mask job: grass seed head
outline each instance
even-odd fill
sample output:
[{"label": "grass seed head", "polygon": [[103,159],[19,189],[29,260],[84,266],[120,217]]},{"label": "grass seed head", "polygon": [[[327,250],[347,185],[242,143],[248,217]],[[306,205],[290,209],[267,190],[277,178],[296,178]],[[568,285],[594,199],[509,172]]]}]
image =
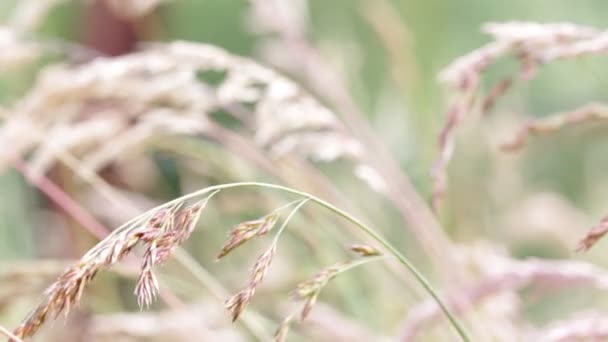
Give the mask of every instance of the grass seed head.
[{"label": "grass seed head", "polygon": [[303,320],[308,316],[312,308],[316,302],[320,292],[326,284],[338,274],[348,268],[352,264],[349,262],[342,262],[329,267],[325,268],[319,272],[311,279],[299,284],[294,292],[292,292],[291,296],[294,300],[299,301],[304,300],[305,302],[301,312],[300,319]]},{"label": "grass seed head", "polygon": [[146,270],[141,273],[138,280],[135,290],[138,302],[139,308],[149,307],[155,298],[159,287],[157,279],[152,270]]},{"label": "grass seed head", "polygon": [[218,260],[222,258],[236,248],[255,237],[264,235],[271,231],[278,219],[279,215],[276,213],[272,213],[259,219],[243,222],[235,226],[229,233],[227,241],[222,248],[217,257]]},{"label": "grass seed head", "polygon": [[276,244],[273,243],[270,248],[260,255],[253,266],[248,286],[226,301],[225,306],[231,313],[233,322],[235,321],[246,307],[255,293],[257,288],[261,283],[266,275],[273,258],[276,251]]},{"label": "grass seed head", "polygon": [[50,318],[55,318],[62,313],[68,315],[71,309],[79,303],[85,289],[99,271],[110,267],[132,251],[139,242],[146,247],[144,254],[141,273],[135,290],[140,306],[149,306],[157,294],[158,288],[158,283],[153,271],[153,267],[165,261],[170,257],[177,246],[188,238],[193,230],[208,199],[208,198],[193,205],[184,207],[180,204],[167,209],[161,209],[152,214],[151,218],[116,231],[100,242],[82,257],[79,262],[65,270],[53,284],[45,291],[45,299],[32,311],[15,331],[15,335],[20,338],[24,338],[34,335],[45,321]]},{"label": "grass seed head", "polygon": [[161,211],[150,220],[148,224],[150,228],[144,235],[147,243],[143,258],[142,269],[134,292],[138,299],[140,308],[149,307],[157,295],[159,287],[157,279],[153,272],[154,266],[164,263],[173,253],[176,248],[183,242],[188,239],[197,223],[201,212],[208,200],[208,198],[193,205],[182,208],[180,204],[174,208]]},{"label": "grass seed head", "polygon": [[361,244],[355,244],[350,247],[350,250],[358,254],[363,257],[378,256],[382,254],[380,251],[370,246]]},{"label": "grass seed head", "polygon": [[586,251],[590,249],[594,245],[608,232],[608,217],[606,217],[597,225],[590,230],[586,235],[579,243],[576,249],[578,251]]},{"label": "grass seed head", "polygon": [[248,304],[250,300],[253,295],[251,292],[251,288],[248,287],[240,291],[225,302],[226,307],[231,313],[233,323],[240,315],[244,310]]}]

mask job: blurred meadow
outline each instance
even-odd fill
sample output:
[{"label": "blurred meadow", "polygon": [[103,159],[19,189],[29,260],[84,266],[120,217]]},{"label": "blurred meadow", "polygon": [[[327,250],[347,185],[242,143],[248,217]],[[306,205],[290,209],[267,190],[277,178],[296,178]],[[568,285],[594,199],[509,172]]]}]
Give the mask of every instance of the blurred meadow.
[{"label": "blurred meadow", "polygon": [[[607,1],[367,0],[1,0],[0,11],[0,325],[25,340],[44,341],[393,341],[526,341],[608,341],[608,257],[603,255],[608,211],[608,134],[608,92]],[[451,323],[420,280],[391,249],[360,228],[357,222],[372,228],[417,268],[458,323]],[[176,236],[145,235],[165,214],[195,230]],[[316,197],[254,185],[236,186],[165,204],[207,187],[236,182],[262,182],[284,186]],[[110,237],[93,253],[86,253],[111,231],[144,212],[150,214]],[[220,259],[218,254],[229,238],[242,239]],[[344,211],[344,216],[316,201],[317,197]],[[309,314],[300,315],[301,305],[312,305]],[[145,272],[150,263],[156,275]]]}]

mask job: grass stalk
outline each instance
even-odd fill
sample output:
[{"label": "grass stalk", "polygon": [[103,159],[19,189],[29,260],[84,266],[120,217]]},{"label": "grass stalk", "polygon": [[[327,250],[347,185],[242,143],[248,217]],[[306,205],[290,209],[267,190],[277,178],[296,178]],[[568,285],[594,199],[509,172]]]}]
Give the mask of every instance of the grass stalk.
[{"label": "grass stalk", "polygon": [[[175,199],[156,208],[157,209],[169,207],[178,203],[216,191],[240,187],[255,187],[278,190],[287,193],[304,197],[340,216],[349,221],[374,240],[381,245],[403,265],[405,266],[429,294],[441,309],[448,319],[451,324],[463,341],[467,342],[471,341],[466,331],[439,296],[437,292],[423,274],[400,252],[396,248],[373,229],[355,217],[330,203],[308,193],[280,185],[261,182],[237,182],[233,183],[226,183],[208,187],[191,193]],[[128,227],[131,223],[136,222],[145,216],[146,212],[127,222],[123,227]]]}]

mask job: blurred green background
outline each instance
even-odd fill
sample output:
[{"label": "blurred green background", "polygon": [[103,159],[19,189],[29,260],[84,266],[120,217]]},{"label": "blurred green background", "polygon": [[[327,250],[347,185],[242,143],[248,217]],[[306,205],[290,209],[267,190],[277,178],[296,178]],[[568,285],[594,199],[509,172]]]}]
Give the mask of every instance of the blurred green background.
[{"label": "blurred green background", "polygon": [[[526,118],[541,117],[573,109],[589,102],[605,102],[608,71],[606,58],[592,57],[547,65],[529,84],[517,84],[486,117],[469,121],[458,134],[454,160],[449,169],[450,186],[444,207],[438,218],[455,243],[467,245],[483,240],[502,247],[513,257],[577,258],[608,266],[608,259],[602,251],[602,244],[584,256],[571,253],[576,242],[608,209],[608,190],[607,124],[583,124],[534,140],[520,152],[504,153],[497,148]],[[483,23],[508,21],[569,22],[605,29],[608,2],[600,0],[562,1],[548,0],[478,1],[435,0],[403,1],[347,0],[308,0],[307,37],[345,80],[346,87],[381,141],[385,144],[426,201],[431,193],[430,170],[437,153],[437,136],[444,121],[448,95],[437,81],[437,73],[452,61],[491,40],[480,31]],[[263,52],[264,43],[274,35],[251,30],[249,2],[232,0],[178,0],[166,2],[135,25],[135,41],[189,40],[214,44],[236,54],[248,56],[265,64],[273,64]],[[63,230],[74,223],[55,224],[51,213],[57,209],[16,171],[9,168],[0,173],[0,268],[17,261],[41,258],[74,258],[84,253],[91,240],[65,250],[63,239],[73,234]],[[215,146],[194,142],[193,152],[219,156],[214,162],[185,158],[161,151],[152,152],[156,186],[146,188],[146,195],[160,202],[180,195],[191,184],[209,184],[260,175],[254,171],[236,172],[231,176],[213,174],[214,164],[240,165]],[[390,337],[408,308],[389,305],[386,297],[374,291],[374,283],[356,271],[328,291],[327,300],[342,308],[349,316]],[[349,169],[339,163],[317,166],[346,196],[355,196],[357,211],[417,261],[430,268],[403,228],[403,223],[381,196],[357,185]],[[249,206],[257,200],[243,196],[243,202],[234,206],[231,215],[209,214],[206,222],[220,231],[192,238],[187,248],[215,277],[236,285],[251,259],[247,252],[236,256],[229,270],[210,261],[230,225],[263,213],[263,209]],[[64,1],[51,10],[39,29],[29,34],[35,39],[65,41],[92,44],[95,30],[105,30],[90,24],[96,10],[92,2]],[[573,291],[566,296],[554,296],[549,299],[531,300],[524,308],[524,318],[540,323],[563,317],[564,313],[587,307],[606,308],[608,302],[598,294]],[[4,106],[11,106],[29,89],[39,69],[62,58],[51,53],[33,66],[0,74],[0,97]],[[283,268],[300,267],[302,277],[339,258],[341,252],[332,251],[324,255],[321,248],[293,247]],[[515,63],[503,62],[489,72],[483,84],[490,84],[516,69]],[[124,295],[100,305],[102,311],[116,311],[118,306],[134,310],[134,300],[125,300]],[[0,20],[8,20],[17,1],[0,1]],[[27,305],[0,311],[13,324]],[[315,95],[317,91],[303,80],[301,71],[283,70]],[[338,242],[325,242],[322,233],[313,233],[311,241],[339,250]],[[188,163],[200,163],[209,170],[196,174],[183,166]],[[115,291],[129,293],[130,287],[119,284],[114,290],[97,288],[96,294]],[[286,236],[285,246],[299,246],[301,237]],[[318,260],[294,265],[294,260],[305,259],[312,250]],[[382,316],[369,309],[369,305],[387,305]],[[414,302],[414,294],[404,291],[405,302]],[[378,24],[384,24],[387,35],[379,35]],[[299,222],[299,229],[308,229],[307,223]]]}]

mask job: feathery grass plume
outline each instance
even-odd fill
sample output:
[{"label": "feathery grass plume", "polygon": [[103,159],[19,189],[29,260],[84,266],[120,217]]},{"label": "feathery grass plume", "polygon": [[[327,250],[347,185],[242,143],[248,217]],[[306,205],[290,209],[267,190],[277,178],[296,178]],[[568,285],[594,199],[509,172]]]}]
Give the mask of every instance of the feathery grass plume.
[{"label": "feathery grass plume", "polygon": [[[22,133],[28,127],[33,126],[47,134],[46,141],[86,156],[82,162],[92,169],[100,169],[123,153],[125,148],[144,144],[157,134],[206,134],[213,137],[212,126],[218,124],[210,113],[228,106],[245,104],[252,107],[251,116],[244,119],[253,125],[238,125],[231,129],[242,131],[253,128],[255,143],[270,152],[273,157],[294,153],[316,160],[329,161],[339,158],[358,161],[363,151],[363,146],[351,137],[333,112],[305,92],[294,82],[274,71],[247,58],[233,55],[216,46],[184,42],[175,42],[167,44],[149,44],[144,50],[123,56],[99,58],[77,65],[55,65],[43,69],[35,84],[25,96],[9,110],[11,119],[0,131],[0,141],[13,141],[13,153],[20,154],[35,150],[32,161],[40,174],[49,169],[56,157],[50,148]],[[199,77],[201,72],[226,72],[225,78],[218,84],[209,84]],[[100,144],[111,139],[113,144]],[[88,120],[81,120],[84,112]],[[42,116],[43,112],[54,114]]]},{"label": "feathery grass plume", "polygon": [[493,36],[493,41],[455,60],[439,74],[439,80],[457,93],[448,106],[445,123],[439,135],[439,154],[433,166],[432,173],[433,182],[432,205],[436,212],[447,188],[447,167],[453,156],[456,130],[467,115],[474,109],[476,94],[486,71],[501,58],[510,56],[516,59],[520,65],[519,70],[513,75],[509,75],[498,81],[481,101],[481,110],[485,113],[491,109],[499,98],[503,96],[514,84],[517,80],[530,81],[542,65],[556,60],[571,58],[575,56],[599,54],[604,53],[608,48],[608,33],[602,32],[593,28],[565,23],[556,23],[542,24],[526,22],[509,22],[505,23],[488,23],[483,26],[483,31]]},{"label": "feathery grass plume", "polygon": [[528,140],[532,136],[539,136],[555,132],[568,126],[586,122],[604,120],[608,119],[608,106],[600,103],[589,103],[575,110],[541,119],[531,120],[520,128],[510,141],[506,142],[501,145],[501,149],[505,151],[512,151],[520,149],[525,146]]},{"label": "feathery grass plume", "polygon": [[266,250],[263,254],[259,256],[255,263],[251,273],[251,278],[248,286],[233,296],[224,303],[226,307],[231,313],[233,323],[241,314],[255,294],[257,288],[264,278],[276,251],[276,244],[272,244],[270,248]]},{"label": "feathery grass plume", "polygon": [[279,214],[275,212],[258,219],[240,223],[231,229],[228,235],[228,239],[223,246],[217,257],[217,260],[221,259],[233,250],[253,238],[265,235],[274,227],[279,217]]},{"label": "feathery grass plume", "polygon": [[136,287],[135,291],[140,307],[149,306],[156,295],[158,291],[158,282],[153,272],[154,266],[161,264],[169,258],[173,253],[174,249],[188,239],[194,229],[202,211],[206,205],[207,201],[215,193],[212,193],[209,197],[185,208],[181,208],[182,203],[178,203],[175,207],[159,211],[150,221],[150,225],[155,231],[146,232],[141,238],[147,247],[144,253],[141,273]]},{"label": "feathery grass plume", "polygon": [[592,228],[586,235],[578,244],[576,251],[587,251],[597,243],[608,231],[608,217],[606,217],[601,220],[599,224]]},{"label": "feathery grass plume", "polygon": [[144,265],[136,289],[139,304],[148,306],[156,293],[158,286],[155,278],[151,271],[152,266],[162,263],[170,256],[174,248],[189,237],[209,199],[214,195],[217,191],[196,203],[182,208],[183,201],[168,209],[161,207],[152,210],[139,216],[120,227],[90,250],[76,263],[63,272],[55,282],[45,292],[45,298],[26,318],[16,330],[14,334],[22,338],[34,335],[43,323],[50,318],[55,318],[62,313],[68,315],[72,307],[79,303],[85,289],[98,272],[108,268],[123,259],[125,255],[129,254],[136,245],[140,243],[146,247],[146,252],[144,256]]},{"label": "feathery grass plume", "polygon": [[293,315],[288,315],[281,323],[276,331],[274,335],[274,341],[277,342],[285,342],[287,338],[290,329],[291,323],[293,319]]},{"label": "feathery grass plume", "polygon": [[[230,298],[225,302],[225,306],[230,312],[234,323],[249,303],[254,295],[258,287],[263,280],[268,270],[276,252],[279,237],[287,226],[289,222],[295,214],[309,199],[298,200],[298,203],[292,210],[283,222],[275,236],[269,248],[258,257],[252,269],[250,279],[247,287],[246,287]],[[297,202],[292,202],[278,209],[279,210]],[[279,215],[275,213],[274,215]]]}]

